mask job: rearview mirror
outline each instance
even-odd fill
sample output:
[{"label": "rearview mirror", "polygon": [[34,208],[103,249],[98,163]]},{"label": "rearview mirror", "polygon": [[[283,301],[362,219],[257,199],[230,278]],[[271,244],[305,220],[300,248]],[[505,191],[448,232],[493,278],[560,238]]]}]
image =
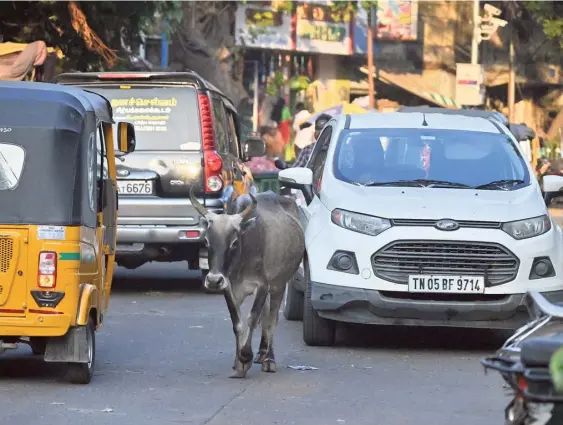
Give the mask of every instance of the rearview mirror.
[{"label": "rearview mirror", "polygon": [[132,153],[135,149],[135,143],[136,145],[135,136],[135,130],[133,124],[126,122],[119,122],[117,131],[118,139],[118,143],[119,151],[125,154]]},{"label": "rearview mirror", "polygon": [[295,167],[293,168],[289,168],[279,171],[278,175],[278,179],[283,186],[302,191],[307,204],[311,203],[313,199],[312,184],[313,178],[313,174],[311,169],[303,167]]},{"label": "rearview mirror", "polygon": [[244,142],[242,147],[244,159],[248,160],[254,157],[264,156],[266,152],[265,142],[261,139],[259,135],[255,134],[251,134],[248,139]]},{"label": "rearview mirror", "polygon": [[563,176],[555,175],[544,175],[542,178],[544,201],[548,207],[552,200],[559,197],[563,197]]}]

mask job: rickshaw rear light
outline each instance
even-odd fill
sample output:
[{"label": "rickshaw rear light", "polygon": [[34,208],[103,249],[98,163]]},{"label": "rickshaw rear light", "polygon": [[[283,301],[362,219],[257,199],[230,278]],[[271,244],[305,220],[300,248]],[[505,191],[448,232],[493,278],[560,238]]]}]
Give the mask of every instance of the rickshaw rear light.
[{"label": "rickshaw rear light", "polygon": [[38,286],[42,288],[54,288],[56,285],[57,259],[57,255],[56,252],[48,251],[43,251],[39,253],[38,276]]}]

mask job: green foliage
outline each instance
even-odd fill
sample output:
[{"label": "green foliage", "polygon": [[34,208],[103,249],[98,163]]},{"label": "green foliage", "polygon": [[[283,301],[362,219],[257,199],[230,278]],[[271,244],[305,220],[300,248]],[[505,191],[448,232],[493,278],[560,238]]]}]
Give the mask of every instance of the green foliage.
[{"label": "green foliage", "polygon": [[[45,41],[49,46],[60,48],[65,55],[65,69],[73,69],[82,71],[106,69],[106,64],[97,52],[90,51],[81,36],[73,29],[67,1],[1,1],[0,6],[0,33],[4,41],[10,41],[27,43],[39,40]],[[155,22],[155,15],[166,21],[162,30],[170,32],[182,19],[181,2],[177,1],[105,1],[89,2],[84,1],[77,4],[86,17],[87,24],[106,46],[115,51],[121,60],[127,55],[122,46],[121,39],[135,50],[142,41],[140,36],[141,32],[149,33]]]},{"label": "green foliage", "polygon": [[525,8],[534,15],[538,22],[542,24],[544,32],[547,38],[557,41],[563,49],[563,2],[557,1],[526,1],[524,4]]}]

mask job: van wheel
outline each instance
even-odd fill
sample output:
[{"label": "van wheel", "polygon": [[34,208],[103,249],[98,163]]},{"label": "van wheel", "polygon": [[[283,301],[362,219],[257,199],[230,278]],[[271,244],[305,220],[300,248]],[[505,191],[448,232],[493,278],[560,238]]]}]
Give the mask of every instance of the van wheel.
[{"label": "van wheel", "polygon": [[46,350],[46,343],[47,343],[46,339],[42,338],[30,338],[30,342],[29,345],[34,355],[44,355]]},{"label": "van wheel", "polygon": [[299,292],[295,287],[295,280],[303,280],[302,269],[300,268],[295,274],[293,278],[287,284],[284,300],[283,314],[287,321],[296,321],[303,320],[304,306],[304,294]]},{"label": "van wheel", "polygon": [[88,359],[89,359],[88,363],[66,363],[66,377],[69,382],[76,384],[89,384],[93,376],[95,361],[95,350],[96,346],[95,341],[95,327],[93,319],[90,318],[86,327]]},{"label": "van wheel", "polygon": [[304,301],[303,324],[303,339],[306,344],[310,346],[332,346],[335,342],[336,327],[334,322],[320,317],[315,309],[313,308],[311,300],[311,288],[308,268],[308,264],[305,263],[305,294]]}]

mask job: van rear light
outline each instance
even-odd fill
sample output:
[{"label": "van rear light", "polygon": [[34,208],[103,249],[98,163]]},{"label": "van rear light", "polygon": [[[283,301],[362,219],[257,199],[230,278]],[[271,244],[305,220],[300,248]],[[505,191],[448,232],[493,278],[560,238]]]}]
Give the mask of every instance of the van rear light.
[{"label": "van rear light", "polygon": [[201,133],[204,162],[203,160],[204,172],[204,176],[205,192],[218,193],[223,187],[222,171],[223,163],[221,156],[216,151],[215,135],[211,101],[208,95],[204,93],[198,93],[198,100],[200,116]]},{"label": "van rear light", "polygon": [[215,140],[215,136],[213,122],[212,110],[211,103],[209,97],[205,94],[202,93],[198,94],[198,98],[200,117],[201,132],[203,151],[212,151],[216,149]]},{"label": "van rear light", "polygon": [[41,288],[46,288],[53,289],[56,285],[57,263],[57,256],[56,252],[48,251],[43,251],[39,253],[38,276],[38,286]]}]

